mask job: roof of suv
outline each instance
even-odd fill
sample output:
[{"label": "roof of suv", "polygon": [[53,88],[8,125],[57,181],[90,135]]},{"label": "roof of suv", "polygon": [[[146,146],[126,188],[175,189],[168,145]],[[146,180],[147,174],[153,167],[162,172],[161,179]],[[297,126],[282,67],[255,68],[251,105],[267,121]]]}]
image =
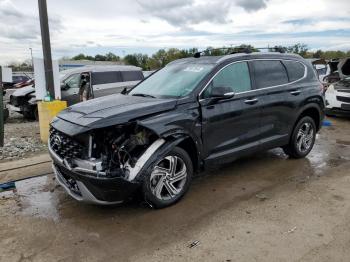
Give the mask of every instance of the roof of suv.
[{"label": "roof of suv", "polygon": [[274,52],[255,52],[253,53],[239,53],[222,56],[202,56],[198,58],[191,57],[182,59],[176,60],[168,64],[186,63],[211,64],[219,64],[226,61],[231,60],[255,59],[285,59],[300,60],[304,59],[300,56],[295,54],[290,54]]}]

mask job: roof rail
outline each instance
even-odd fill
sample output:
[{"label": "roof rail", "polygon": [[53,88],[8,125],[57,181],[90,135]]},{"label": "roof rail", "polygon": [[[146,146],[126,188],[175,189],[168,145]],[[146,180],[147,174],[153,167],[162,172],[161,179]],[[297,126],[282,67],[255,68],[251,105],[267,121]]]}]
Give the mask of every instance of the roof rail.
[{"label": "roof rail", "polygon": [[252,47],[254,48],[248,47],[228,47],[218,48],[208,49],[194,53],[193,57],[196,58],[200,58],[202,54],[208,53],[217,50],[233,50],[227,54],[245,53],[249,54],[257,50],[267,50],[271,52],[275,52],[284,53],[288,50],[284,47],[274,46],[276,47],[268,47],[258,48]]}]

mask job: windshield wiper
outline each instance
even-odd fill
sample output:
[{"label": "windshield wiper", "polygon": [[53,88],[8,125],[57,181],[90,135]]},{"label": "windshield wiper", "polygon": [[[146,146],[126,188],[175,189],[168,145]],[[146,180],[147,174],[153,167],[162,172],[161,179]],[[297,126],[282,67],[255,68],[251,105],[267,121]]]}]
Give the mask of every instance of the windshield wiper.
[{"label": "windshield wiper", "polygon": [[148,97],[155,98],[157,97],[148,94],[136,93],[134,94],[131,95],[133,96]]}]

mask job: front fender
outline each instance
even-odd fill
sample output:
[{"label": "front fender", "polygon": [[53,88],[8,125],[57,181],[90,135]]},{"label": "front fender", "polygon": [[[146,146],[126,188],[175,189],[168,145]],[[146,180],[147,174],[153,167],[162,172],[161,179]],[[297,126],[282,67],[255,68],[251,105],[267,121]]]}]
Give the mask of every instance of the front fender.
[{"label": "front fender", "polygon": [[187,136],[193,140],[200,155],[203,145],[201,137],[202,128],[198,104],[193,104],[191,105],[186,105],[186,108],[180,109],[174,111],[161,114],[153,117],[140,120],[137,121],[137,124],[146,128],[158,135],[158,136],[167,140],[175,139],[179,137]]},{"label": "front fender", "polygon": [[179,136],[179,137],[171,139],[166,141],[162,139],[157,140],[151,147],[154,145],[157,146],[157,143],[161,145],[151,154],[151,155],[146,158],[142,157],[137,161],[134,168],[129,169],[127,178],[130,182],[141,183],[145,177],[151,170],[150,170],[155,163],[185,139],[186,139],[186,136]]}]

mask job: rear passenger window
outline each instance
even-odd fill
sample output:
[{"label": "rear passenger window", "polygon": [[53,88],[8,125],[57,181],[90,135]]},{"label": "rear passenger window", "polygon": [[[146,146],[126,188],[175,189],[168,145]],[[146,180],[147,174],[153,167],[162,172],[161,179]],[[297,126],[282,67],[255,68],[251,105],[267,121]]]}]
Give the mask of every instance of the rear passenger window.
[{"label": "rear passenger window", "polygon": [[282,61],[274,60],[262,60],[260,61],[252,61],[256,83],[258,89],[280,85],[288,83],[288,77],[285,68],[281,62]]},{"label": "rear passenger window", "polygon": [[111,83],[122,82],[122,80],[121,75],[119,71],[109,71],[107,72],[96,72],[92,73],[92,84],[94,85],[107,84]]},{"label": "rear passenger window", "polygon": [[123,71],[121,72],[123,80],[124,81],[138,81],[143,80],[144,77],[143,76],[142,71]]},{"label": "rear passenger window", "polygon": [[300,79],[303,78],[305,72],[305,68],[304,65],[299,62],[295,61],[283,61],[283,63],[285,66],[287,70],[289,78],[289,82],[292,82]]}]

